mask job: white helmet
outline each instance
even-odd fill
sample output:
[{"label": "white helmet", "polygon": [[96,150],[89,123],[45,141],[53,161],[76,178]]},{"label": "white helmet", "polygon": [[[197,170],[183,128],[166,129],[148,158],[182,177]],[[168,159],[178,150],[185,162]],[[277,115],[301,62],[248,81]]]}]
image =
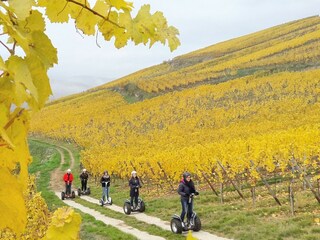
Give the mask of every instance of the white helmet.
[{"label": "white helmet", "polygon": [[86,171],[85,167],[82,171],[85,172],[86,172]]},{"label": "white helmet", "polygon": [[136,171],[132,171],[131,174],[131,175],[136,174],[138,173]]},{"label": "white helmet", "polygon": [[68,169],[67,172],[70,173],[71,171],[71,169]]}]

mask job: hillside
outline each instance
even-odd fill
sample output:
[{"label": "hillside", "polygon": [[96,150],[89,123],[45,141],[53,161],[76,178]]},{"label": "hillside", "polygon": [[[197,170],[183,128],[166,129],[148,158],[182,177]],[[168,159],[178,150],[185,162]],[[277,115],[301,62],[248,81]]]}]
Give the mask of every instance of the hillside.
[{"label": "hillside", "polygon": [[161,177],[171,182],[179,180],[181,172],[188,170],[198,175],[199,180],[205,181],[205,174],[215,183],[226,181],[226,176],[219,164],[227,167],[229,177],[244,176],[250,184],[254,185],[261,178],[254,168],[259,167],[270,173],[281,172],[281,176],[287,176],[292,156],[300,164],[317,176],[317,171],[313,170],[319,164],[316,155],[318,151],[320,108],[319,100],[320,86],[320,47],[320,17],[311,17],[278,26],[208,47],[176,58],[171,61],[139,71],[116,81],[77,95],[53,102],[33,117],[31,130],[32,134],[43,135],[53,138],[72,141],[84,148],[81,154],[82,162],[89,171],[98,176],[105,169],[125,179],[133,167],[138,170],[143,179],[158,181]]}]

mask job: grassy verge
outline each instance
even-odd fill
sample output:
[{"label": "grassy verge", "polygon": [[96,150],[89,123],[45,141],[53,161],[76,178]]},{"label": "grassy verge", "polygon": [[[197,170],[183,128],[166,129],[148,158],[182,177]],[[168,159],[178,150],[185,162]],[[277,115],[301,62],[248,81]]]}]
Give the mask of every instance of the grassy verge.
[{"label": "grassy verge", "polygon": [[[56,208],[64,206],[64,204],[49,188],[50,178],[50,174],[54,169],[59,167],[60,163],[60,154],[56,150],[54,146],[39,141],[31,140],[30,139],[29,144],[30,152],[33,157],[33,161],[29,167],[29,173],[37,175],[37,180],[36,182],[38,191],[40,192],[46,201],[48,206],[50,210],[55,210]],[[126,234],[115,228],[111,226],[106,225],[100,221],[95,220],[92,216],[83,213],[79,211],[76,211],[81,214],[82,219],[81,230],[80,235],[81,239],[111,240],[132,240],[136,238],[131,235]]]}]

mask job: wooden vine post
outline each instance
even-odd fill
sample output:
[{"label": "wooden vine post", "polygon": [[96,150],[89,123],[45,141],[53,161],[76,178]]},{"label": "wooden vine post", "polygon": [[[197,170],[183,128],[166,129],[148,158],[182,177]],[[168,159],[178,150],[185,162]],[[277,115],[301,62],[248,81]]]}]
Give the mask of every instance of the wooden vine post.
[{"label": "wooden vine post", "polygon": [[319,203],[320,203],[320,199],[319,195],[314,189],[311,183],[306,177],[307,176],[304,176],[302,171],[300,167],[297,163],[295,159],[293,157],[291,160],[292,165],[298,172],[303,178],[303,180],[306,184],[307,186],[311,191],[315,197],[318,202]]},{"label": "wooden vine post", "polygon": [[172,191],[175,191],[175,189],[172,184],[172,183],[164,170],[161,165],[160,162],[157,162],[158,165],[160,169],[164,174],[164,176],[169,184],[171,188]]},{"label": "wooden vine post", "polygon": [[236,190],[241,198],[244,200],[245,200],[244,196],[243,195],[239,189],[236,185],[228,175],[225,169],[221,163],[220,162],[219,160],[218,163],[221,168],[225,174],[228,179]]},{"label": "wooden vine post", "polygon": [[[261,179],[267,188],[269,192],[269,193],[280,206],[282,206],[281,203],[274,192],[272,190],[270,186],[263,176],[260,170],[258,169],[260,168],[255,167],[257,168],[255,168],[259,175]],[[252,160],[250,160],[251,165],[254,166],[254,164]]]}]

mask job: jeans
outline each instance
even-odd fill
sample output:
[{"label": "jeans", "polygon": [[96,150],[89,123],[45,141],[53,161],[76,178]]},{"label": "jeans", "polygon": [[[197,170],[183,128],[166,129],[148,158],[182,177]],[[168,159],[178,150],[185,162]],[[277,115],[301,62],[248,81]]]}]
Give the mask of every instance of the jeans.
[{"label": "jeans", "polygon": [[107,187],[102,187],[102,199],[104,200],[108,200],[109,196],[110,187],[109,187],[105,186]]},{"label": "jeans", "polygon": [[71,183],[67,184],[69,183],[66,183],[66,194],[71,194]]},{"label": "jeans", "polygon": [[189,199],[187,198],[181,198],[182,212],[180,216],[181,220],[184,221],[184,218],[187,212],[187,220],[189,221],[191,218],[193,211],[193,201],[192,199],[190,203],[189,204]]}]

